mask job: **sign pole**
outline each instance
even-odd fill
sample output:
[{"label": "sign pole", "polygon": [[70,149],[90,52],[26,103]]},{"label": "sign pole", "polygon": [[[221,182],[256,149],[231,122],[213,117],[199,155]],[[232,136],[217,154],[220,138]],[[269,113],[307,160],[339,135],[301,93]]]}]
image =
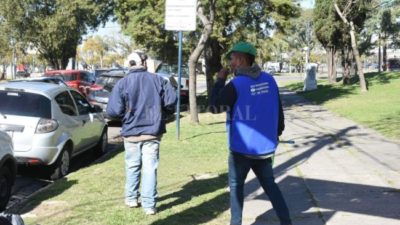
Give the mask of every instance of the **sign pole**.
[{"label": "sign pole", "polygon": [[176,136],[179,141],[180,139],[180,105],[181,97],[180,99],[181,85],[181,74],[182,56],[182,31],[179,31],[178,34],[179,43],[178,58],[178,83],[177,96],[176,115]]},{"label": "sign pole", "polygon": [[180,138],[180,106],[181,100],[180,96],[181,88],[181,79],[182,73],[181,69],[182,65],[182,41],[183,31],[195,31],[196,29],[197,4],[197,0],[165,0],[165,29],[172,31],[178,31],[179,46],[178,59],[178,83],[177,94],[176,117],[176,134],[178,141]]}]

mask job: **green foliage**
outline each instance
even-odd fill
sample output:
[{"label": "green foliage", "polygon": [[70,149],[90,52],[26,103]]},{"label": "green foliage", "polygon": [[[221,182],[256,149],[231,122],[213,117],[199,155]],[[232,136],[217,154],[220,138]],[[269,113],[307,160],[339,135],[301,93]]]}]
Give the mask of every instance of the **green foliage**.
[{"label": "green foliage", "polygon": [[319,41],[325,48],[339,45],[339,41],[342,36],[341,23],[340,19],[337,15],[335,10],[333,6],[333,0],[316,0],[315,4],[314,15],[314,27],[316,36]]},{"label": "green foliage", "polygon": [[[248,0],[220,0],[216,2],[215,19],[212,37],[226,51],[233,42],[244,39],[249,39],[253,37],[253,42],[258,46],[263,46],[262,40],[268,38],[269,32],[273,29],[284,29],[287,25],[287,20],[292,17],[299,15],[299,9],[289,0],[260,1]],[[177,38],[175,33],[164,30],[164,19],[165,1],[143,0],[121,0],[116,3],[115,12],[118,20],[122,25],[124,33],[132,37],[137,45],[145,48],[162,60],[175,63],[177,54]],[[198,19],[198,28],[196,32],[185,32],[184,37],[184,54],[186,59],[189,54],[194,48],[199,40],[203,26]],[[209,0],[198,0],[203,7],[205,16],[209,16]]]},{"label": "green foliage", "polygon": [[164,30],[165,5],[165,1],[139,0],[120,0],[116,2],[115,11],[116,16],[119,22],[122,26],[122,29],[125,34],[133,38],[134,42],[140,48],[148,49],[150,55],[157,55],[162,60],[168,62],[176,62],[177,52],[177,36],[172,32]]},{"label": "green foliage", "polygon": [[133,45],[129,39],[122,36],[115,36],[111,37],[107,36],[89,36],[80,48],[77,49],[78,60],[85,62],[88,66],[92,68],[103,67],[112,67],[116,63],[122,66],[126,57],[131,53],[133,49]]},{"label": "green foliage", "polygon": [[11,37],[19,42],[33,45],[38,51],[41,57],[45,59],[55,68],[65,68],[70,57],[75,57],[77,45],[81,42],[82,36],[87,33],[88,29],[95,29],[100,23],[104,23],[112,11],[112,6],[113,2],[110,0],[62,0],[51,1],[35,0],[22,0],[18,1],[10,0],[4,0],[0,11],[0,16],[2,17]]}]

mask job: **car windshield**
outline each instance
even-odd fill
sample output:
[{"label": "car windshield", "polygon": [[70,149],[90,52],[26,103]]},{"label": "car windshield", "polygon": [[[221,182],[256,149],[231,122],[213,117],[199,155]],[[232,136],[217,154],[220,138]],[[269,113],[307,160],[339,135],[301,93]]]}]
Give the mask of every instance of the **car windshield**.
[{"label": "car windshield", "polygon": [[[179,66],[175,65],[162,64],[157,68],[156,73],[172,75],[177,76],[178,74],[178,67]],[[182,66],[182,77],[187,78],[189,77],[189,70],[187,66]]]},{"label": "car windshield", "polygon": [[104,88],[105,89],[110,91],[115,85],[122,77],[118,76],[114,76],[100,75],[96,80],[96,84],[103,86]]},{"label": "car windshield", "polygon": [[59,78],[64,81],[72,81],[77,80],[77,74],[67,73],[57,73],[53,74],[44,74],[44,77],[55,77]]},{"label": "car windshield", "polygon": [[0,110],[3,114],[23,116],[47,118],[51,118],[51,103],[49,99],[44,96],[37,94],[18,91],[10,91],[6,90],[4,91],[0,91]]}]

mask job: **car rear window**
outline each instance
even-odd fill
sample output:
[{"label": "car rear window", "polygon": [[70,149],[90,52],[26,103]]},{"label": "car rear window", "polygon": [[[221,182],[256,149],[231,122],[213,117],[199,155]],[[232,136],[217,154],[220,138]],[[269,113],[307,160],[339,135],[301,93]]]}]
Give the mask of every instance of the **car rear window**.
[{"label": "car rear window", "polygon": [[18,91],[0,91],[0,112],[4,114],[13,115],[33,117],[51,118],[51,101],[44,96],[37,94]]},{"label": "car rear window", "polygon": [[[178,66],[174,65],[162,64],[157,68],[156,73],[167,74],[177,76],[178,74]],[[181,68],[182,73],[182,77],[187,78],[189,77],[189,71],[188,67],[183,65]]]},{"label": "car rear window", "polygon": [[104,86],[110,86],[112,87],[123,77],[119,76],[112,76],[104,75],[104,74],[100,76],[96,79],[96,84]]},{"label": "car rear window", "polygon": [[78,79],[77,76],[77,74],[73,73],[50,73],[48,74],[44,74],[45,77],[56,77],[62,79],[64,81],[73,81]]}]

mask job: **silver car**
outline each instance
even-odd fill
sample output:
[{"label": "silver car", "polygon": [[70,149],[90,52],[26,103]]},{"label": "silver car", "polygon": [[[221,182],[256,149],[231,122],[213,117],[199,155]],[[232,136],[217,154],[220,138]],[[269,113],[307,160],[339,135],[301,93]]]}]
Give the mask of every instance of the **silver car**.
[{"label": "silver car", "polygon": [[70,165],[70,159],[86,151],[93,149],[96,154],[102,154],[106,151],[107,143],[107,126],[103,116],[99,107],[94,107],[77,91],[68,87],[48,83],[36,82],[28,82],[12,82],[0,84],[0,130],[6,131],[13,138],[14,148],[14,154],[17,160],[18,164],[31,165],[45,165],[49,171],[50,179],[58,179],[64,176],[68,173]]}]

